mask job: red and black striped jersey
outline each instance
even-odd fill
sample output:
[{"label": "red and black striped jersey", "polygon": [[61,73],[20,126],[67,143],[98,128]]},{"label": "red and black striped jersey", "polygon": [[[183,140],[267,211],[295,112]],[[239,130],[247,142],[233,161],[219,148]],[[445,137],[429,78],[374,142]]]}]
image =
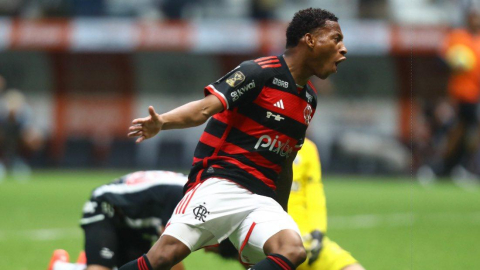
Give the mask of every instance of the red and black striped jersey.
[{"label": "red and black striped jersey", "polygon": [[276,183],[283,165],[288,156],[301,148],[305,137],[306,130],[315,111],[317,102],[316,92],[310,83],[301,88],[297,86],[282,56],[270,56],[244,62],[236,68],[215,82],[205,87],[205,95],[212,94],[219,98],[224,107],[223,111],[214,115],[208,122],[194,153],[193,164],[185,190],[190,189],[198,183],[210,177],[224,178],[235,182],[255,193],[266,196],[275,197]]}]

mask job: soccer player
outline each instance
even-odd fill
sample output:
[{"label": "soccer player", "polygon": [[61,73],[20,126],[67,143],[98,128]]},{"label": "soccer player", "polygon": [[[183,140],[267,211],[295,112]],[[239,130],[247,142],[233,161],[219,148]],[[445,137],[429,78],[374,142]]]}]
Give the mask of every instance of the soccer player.
[{"label": "soccer player", "polygon": [[147,254],[121,267],[121,270],[169,269],[194,251],[205,246],[219,243],[228,237],[239,251],[242,262],[256,270],[293,270],[305,260],[306,253],[296,224],[286,211],[292,180],[292,163],[304,140],[306,130],[315,111],[317,102],[316,92],[307,81],[312,75],[324,79],[337,71],[337,65],[344,60],[347,52],[337,17],[326,10],[310,8],[296,13],[287,30],[287,41],[285,53],[279,56],[270,56],[244,62],[223,77],[205,88],[205,98],[191,102],[161,115],[157,114],[152,106],[148,107],[150,116],[134,120],[129,130],[129,137],[138,137],[137,142],[153,137],[162,130],[188,128],[203,124],[210,118],[194,153],[193,165],[185,189],[185,196],[178,205],[163,234]]},{"label": "soccer player", "polygon": [[[54,254],[50,265],[49,270],[81,270],[85,269],[90,270],[111,270],[139,257],[150,249],[152,243],[158,238],[178,203],[183,198],[183,187],[187,181],[187,176],[179,173],[164,171],[139,171],[121,177],[111,183],[96,188],[92,193],[90,200],[86,202],[83,208],[83,216],[80,222],[85,236],[86,266],[82,264],[72,264],[65,261],[69,254]],[[183,264],[181,263],[173,269],[183,270]]]},{"label": "soccer player", "polygon": [[308,259],[296,269],[301,270],[365,270],[347,251],[342,249],[339,245],[332,241],[325,235],[327,231],[327,219],[326,200],[321,179],[321,166],[317,148],[312,141],[305,139],[302,149],[299,151],[293,164],[293,181],[288,208],[290,214],[297,224],[304,239],[308,252]]}]

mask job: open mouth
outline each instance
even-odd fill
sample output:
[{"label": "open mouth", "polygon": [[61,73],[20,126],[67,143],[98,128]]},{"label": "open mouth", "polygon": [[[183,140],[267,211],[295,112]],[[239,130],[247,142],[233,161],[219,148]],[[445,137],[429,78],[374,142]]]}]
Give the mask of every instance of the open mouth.
[{"label": "open mouth", "polygon": [[346,60],[346,57],[344,57],[340,59],[335,62],[335,66],[338,67],[338,65],[342,62]]}]

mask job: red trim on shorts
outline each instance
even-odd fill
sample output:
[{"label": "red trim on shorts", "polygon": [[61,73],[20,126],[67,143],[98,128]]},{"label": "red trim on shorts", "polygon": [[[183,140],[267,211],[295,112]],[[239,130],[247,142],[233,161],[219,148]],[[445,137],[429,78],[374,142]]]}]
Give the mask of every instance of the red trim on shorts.
[{"label": "red trim on shorts", "polygon": [[175,214],[179,214],[181,211],[180,209],[182,209],[184,203],[185,203],[187,196],[184,196],[180,202],[178,204],[175,210]]},{"label": "red trim on shorts", "polygon": [[201,183],[197,185],[191,194],[188,200],[183,208],[182,212],[180,213],[184,214],[191,200],[195,193],[199,188],[201,184]]},{"label": "red trim on shorts", "polygon": [[217,247],[220,245],[220,244],[215,244],[213,245],[209,245],[201,247],[203,248]]},{"label": "red trim on shorts", "polygon": [[291,269],[286,262],[285,262],[279,258],[278,258],[271,256],[267,256],[267,258],[273,261],[277,264],[284,270],[291,270]]},{"label": "red trim on shorts", "polygon": [[252,264],[248,264],[242,261],[242,259],[241,255],[246,244],[247,244],[253,230],[257,223],[253,222],[249,229],[245,238],[242,244],[240,249],[239,250],[239,260],[241,264],[247,266]]},{"label": "red trim on shorts", "polygon": [[182,203],[184,198],[182,198],[177,205],[174,211],[174,214],[177,214],[178,212],[179,207],[181,203]]},{"label": "red trim on shorts", "polygon": [[182,204],[180,206],[178,210],[178,214],[182,213],[182,209],[183,210],[186,203],[188,201],[192,194],[193,191],[194,190],[198,187],[196,186],[195,185],[194,189],[189,191],[184,197],[183,201],[182,199]]}]

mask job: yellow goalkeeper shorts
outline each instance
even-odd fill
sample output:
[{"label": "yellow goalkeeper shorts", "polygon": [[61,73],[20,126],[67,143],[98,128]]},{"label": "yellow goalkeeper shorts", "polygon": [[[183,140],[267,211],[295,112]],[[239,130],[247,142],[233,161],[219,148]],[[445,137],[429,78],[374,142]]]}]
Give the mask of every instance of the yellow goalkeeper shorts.
[{"label": "yellow goalkeeper shorts", "polygon": [[332,241],[326,236],[323,240],[323,247],[319,257],[312,265],[308,266],[308,259],[301,265],[296,270],[340,270],[347,266],[357,263],[357,260],[353,258],[351,254],[347,251],[343,249],[336,243]]}]

